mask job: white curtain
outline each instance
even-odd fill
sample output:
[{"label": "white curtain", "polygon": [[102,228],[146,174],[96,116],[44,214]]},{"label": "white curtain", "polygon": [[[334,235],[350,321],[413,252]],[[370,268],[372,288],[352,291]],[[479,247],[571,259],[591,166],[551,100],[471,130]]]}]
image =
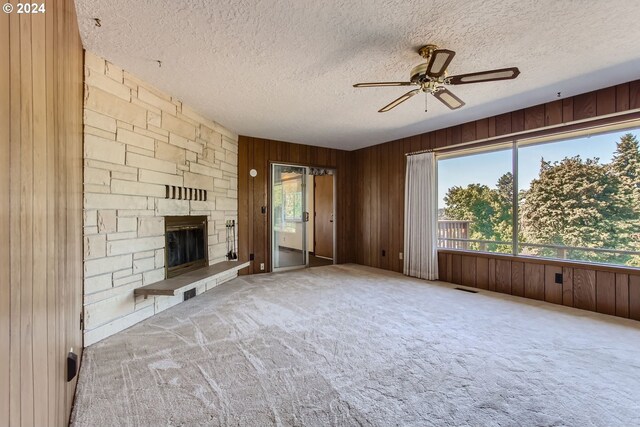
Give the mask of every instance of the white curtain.
[{"label": "white curtain", "polygon": [[405,186],[405,219],[404,242],[404,274],[410,276],[431,280],[438,280],[437,243],[437,181],[435,154],[431,152],[407,156],[407,162]]}]

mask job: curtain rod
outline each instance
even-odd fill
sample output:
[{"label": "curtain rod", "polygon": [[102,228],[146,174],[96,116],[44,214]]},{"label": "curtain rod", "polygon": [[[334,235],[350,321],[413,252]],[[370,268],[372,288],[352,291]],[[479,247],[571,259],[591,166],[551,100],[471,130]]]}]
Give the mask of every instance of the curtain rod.
[{"label": "curtain rod", "polygon": [[405,156],[410,156],[424,153],[433,152],[437,151],[437,149],[426,149],[422,150],[412,152],[406,153],[405,152]]}]

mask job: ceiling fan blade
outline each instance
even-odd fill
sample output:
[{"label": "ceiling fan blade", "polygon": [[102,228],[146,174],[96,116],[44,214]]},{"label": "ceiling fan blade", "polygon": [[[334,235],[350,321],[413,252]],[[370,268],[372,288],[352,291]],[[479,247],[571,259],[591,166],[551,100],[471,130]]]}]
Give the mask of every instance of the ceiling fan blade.
[{"label": "ceiling fan blade", "polygon": [[463,101],[451,92],[445,88],[433,93],[434,97],[435,97],[449,108],[453,110],[460,108],[466,104]]},{"label": "ceiling fan blade", "polygon": [[365,83],[357,83],[352,86],[358,88],[363,87],[378,87],[399,86],[410,86],[416,84],[412,82],[369,82]]},{"label": "ceiling fan blade", "polygon": [[379,110],[378,112],[386,112],[394,108],[400,104],[407,100],[419,92],[420,92],[420,89],[415,89],[406,93]]},{"label": "ceiling fan blade", "polygon": [[519,69],[515,66],[510,68],[505,68],[465,74],[453,76],[446,79],[446,83],[453,85],[468,84],[473,83],[503,80],[512,79],[516,78],[520,73]]},{"label": "ceiling fan blade", "polygon": [[430,77],[439,77],[443,75],[455,55],[454,51],[443,49],[437,49],[431,54],[429,62],[426,69],[426,74]]}]

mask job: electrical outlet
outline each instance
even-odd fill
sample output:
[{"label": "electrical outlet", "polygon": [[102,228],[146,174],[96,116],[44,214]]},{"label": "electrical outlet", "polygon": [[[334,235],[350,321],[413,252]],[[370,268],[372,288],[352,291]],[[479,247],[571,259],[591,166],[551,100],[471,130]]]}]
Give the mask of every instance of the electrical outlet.
[{"label": "electrical outlet", "polygon": [[403,254],[401,251],[399,254],[399,259],[402,260],[403,260]]},{"label": "electrical outlet", "polygon": [[563,284],[563,274],[561,273],[555,273],[555,283],[558,284]]},{"label": "electrical outlet", "polygon": [[260,271],[264,271],[265,269],[265,265],[264,263],[260,263]]},{"label": "electrical outlet", "polygon": [[386,256],[386,251],[384,250],[382,250],[382,255],[383,257]]}]

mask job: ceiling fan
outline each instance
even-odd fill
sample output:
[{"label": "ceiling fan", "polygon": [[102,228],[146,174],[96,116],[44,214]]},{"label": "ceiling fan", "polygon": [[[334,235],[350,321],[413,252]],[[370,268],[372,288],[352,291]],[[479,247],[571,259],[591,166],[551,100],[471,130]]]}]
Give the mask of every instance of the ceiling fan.
[{"label": "ceiling fan", "polygon": [[418,53],[427,61],[414,67],[410,73],[410,82],[379,82],[359,83],[352,85],[356,88],[367,87],[408,86],[418,86],[418,88],[411,90],[380,109],[378,112],[387,112],[421,92],[425,92],[425,113],[427,110],[427,94],[430,93],[449,108],[454,110],[466,105],[463,101],[446,88],[445,85],[458,85],[510,79],[516,78],[520,73],[518,67],[504,68],[451,76],[447,76],[446,70],[455,55],[455,51],[444,49],[439,49],[437,45],[429,44],[419,48]]}]

